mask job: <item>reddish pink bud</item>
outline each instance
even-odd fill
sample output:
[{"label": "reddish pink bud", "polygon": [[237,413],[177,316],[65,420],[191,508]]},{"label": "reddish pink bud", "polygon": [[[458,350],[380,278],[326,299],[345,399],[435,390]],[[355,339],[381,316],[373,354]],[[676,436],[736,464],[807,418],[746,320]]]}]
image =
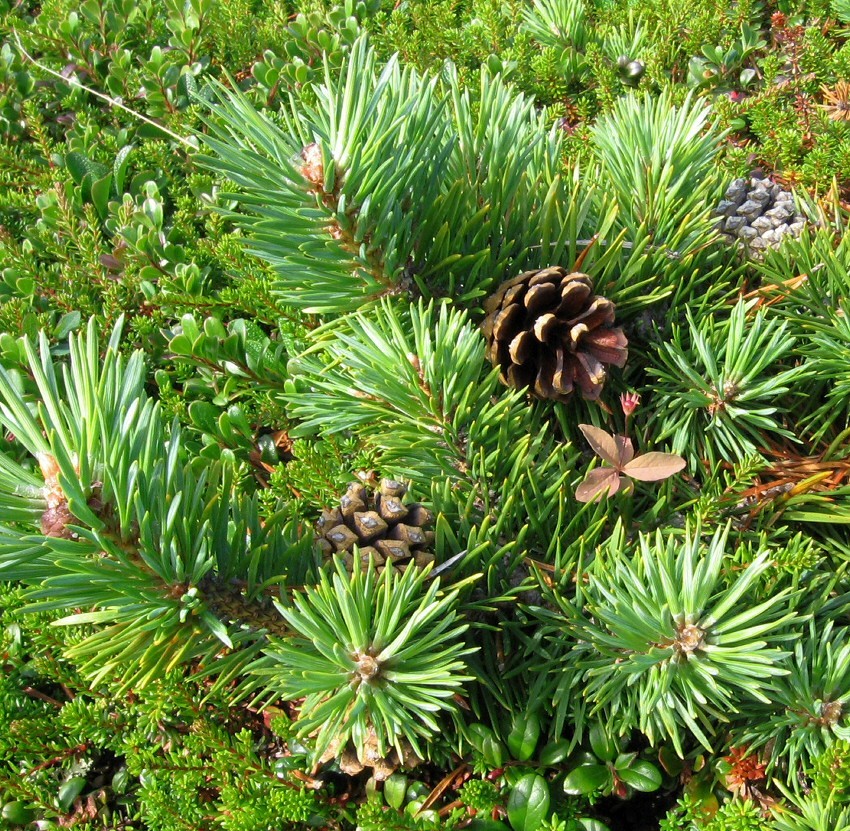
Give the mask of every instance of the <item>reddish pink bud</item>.
[{"label": "reddish pink bud", "polygon": [[640,402],[640,396],[638,393],[630,392],[621,394],[620,399],[622,409],[625,415],[628,417],[636,410]]}]

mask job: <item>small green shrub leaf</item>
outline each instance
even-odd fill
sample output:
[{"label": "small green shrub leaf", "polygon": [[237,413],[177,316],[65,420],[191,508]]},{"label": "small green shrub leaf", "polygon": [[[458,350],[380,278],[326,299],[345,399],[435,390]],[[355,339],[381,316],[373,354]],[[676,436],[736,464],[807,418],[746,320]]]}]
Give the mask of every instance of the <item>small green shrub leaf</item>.
[{"label": "small green shrub leaf", "polygon": [[540,733],[540,721],[537,714],[515,713],[512,728],[507,738],[508,748],[513,758],[519,761],[525,761],[531,758],[535,750]]},{"label": "small green shrub leaf", "polygon": [[529,773],[522,777],[513,788],[509,797],[507,805],[508,817],[514,831],[536,831],[548,813],[550,801],[549,787],[545,779],[539,774]]},{"label": "small green shrub leaf", "polygon": [[25,825],[30,823],[35,817],[35,813],[24,801],[13,801],[5,804],[0,812],[0,816],[5,820],[16,825]]},{"label": "small green shrub leaf", "polygon": [[607,766],[595,764],[579,765],[568,774],[564,782],[564,792],[570,795],[588,795],[601,788],[610,781],[611,775]]},{"label": "small green shrub leaf", "polygon": [[603,724],[596,722],[590,727],[589,734],[589,738],[592,750],[596,757],[601,761],[608,762],[613,760],[617,752],[617,748],[616,744],[609,735]]},{"label": "small green shrub leaf", "polygon": [[469,739],[471,743],[483,756],[487,764],[494,768],[500,768],[504,762],[505,756],[505,749],[501,742],[499,742],[492,730],[484,725],[480,724],[472,724],[469,729]]},{"label": "small green shrub leaf", "polygon": [[407,777],[399,774],[393,774],[384,781],[384,796],[386,801],[389,806],[397,810],[402,807],[407,789]]},{"label": "small green shrub leaf", "polygon": [[70,811],[76,799],[82,792],[86,784],[86,778],[82,776],[75,776],[64,782],[58,791],[57,800],[58,806],[62,811],[66,812]]},{"label": "small green shrub leaf", "polygon": [[99,215],[102,219],[108,217],[108,206],[110,194],[111,194],[113,177],[111,171],[104,176],[93,181],[91,187],[91,199]]},{"label": "small green shrub leaf", "polygon": [[541,765],[546,766],[556,765],[566,759],[570,751],[570,742],[566,740],[562,739],[553,742],[547,743],[542,749],[539,755],[539,761]]},{"label": "small green shrub leaf", "polygon": [[639,791],[646,792],[651,792],[657,790],[661,785],[662,779],[660,771],[651,762],[638,759],[632,763],[629,767],[619,771],[619,776],[626,784]]}]

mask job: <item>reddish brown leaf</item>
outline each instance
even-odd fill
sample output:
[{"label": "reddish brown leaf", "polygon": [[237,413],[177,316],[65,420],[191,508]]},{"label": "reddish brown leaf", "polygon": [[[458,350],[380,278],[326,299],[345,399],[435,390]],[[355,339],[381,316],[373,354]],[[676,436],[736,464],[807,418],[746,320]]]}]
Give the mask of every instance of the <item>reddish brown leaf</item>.
[{"label": "reddish brown leaf", "polygon": [[616,469],[608,467],[602,467],[590,471],[584,480],[576,490],[575,497],[580,502],[598,501],[603,498],[612,496],[620,489],[621,481],[619,473]]},{"label": "reddish brown leaf", "polygon": [[579,428],[582,432],[593,450],[601,459],[616,468],[620,467],[622,463],[621,454],[621,449],[614,437],[606,432],[591,425],[585,424],[580,424]]},{"label": "reddish brown leaf", "polygon": [[619,464],[617,466],[618,470],[622,471],[623,467],[633,459],[635,454],[632,442],[628,437],[618,435],[614,435],[613,438],[617,447]]},{"label": "reddish brown leaf", "polygon": [[686,465],[685,459],[677,455],[659,452],[651,452],[638,456],[623,467],[623,473],[640,481],[657,481],[665,479],[682,470]]}]

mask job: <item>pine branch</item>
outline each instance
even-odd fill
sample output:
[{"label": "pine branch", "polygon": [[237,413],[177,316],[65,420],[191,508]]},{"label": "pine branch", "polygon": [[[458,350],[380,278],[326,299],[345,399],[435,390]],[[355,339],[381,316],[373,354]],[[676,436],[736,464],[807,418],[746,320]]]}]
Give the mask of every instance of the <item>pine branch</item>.
[{"label": "pine branch", "polygon": [[558,615],[542,610],[542,619],[551,621],[548,638],[554,658],[565,629],[574,639],[564,668],[568,678],[576,680],[576,669],[581,670],[583,684],[569,695],[585,698],[590,715],[600,713],[620,736],[639,728],[653,743],[668,737],[681,757],[687,733],[711,750],[710,736],[750,699],[768,703],[779,677],[789,674],[782,661],[790,654],[781,647],[798,636],[794,628],[801,618],[796,609],[799,592],[789,587],[779,590],[763,602],[753,602],[753,587],[770,566],[770,553],[765,549],[736,576],[724,575],[724,554],[729,528],[717,531],[704,551],[698,529],[680,535],[641,536],[633,554],[626,549],[621,527],[610,539],[603,556],[596,557],[589,568],[587,586],[580,577],[575,602],[554,593],[564,618],[559,628]]},{"label": "pine branch", "polygon": [[278,606],[285,620],[300,637],[274,642],[256,672],[274,679],[275,685],[291,698],[306,697],[299,715],[299,736],[317,732],[315,755],[318,759],[332,743],[341,751],[352,738],[362,763],[370,734],[374,734],[378,754],[384,756],[394,747],[399,760],[406,758],[405,741],[423,760],[428,754],[419,740],[434,737],[439,731],[438,715],[457,711],[453,697],[471,678],[465,674],[464,656],[475,650],[465,647],[462,635],[467,627],[457,621],[456,601],[458,589],[443,595],[437,581],[428,580],[428,570],[408,569],[402,574],[389,567],[377,578],[374,564],[348,575],[338,559],[336,573],[331,577],[322,572],[319,585],[293,597],[291,603]]},{"label": "pine branch", "polygon": [[413,201],[433,202],[437,194],[437,174],[448,148],[443,105],[435,94],[436,78],[426,82],[410,69],[401,70],[393,60],[379,73],[375,54],[360,37],[337,76],[327,64],[316,110],[291,98],[284,119],[286,133],[253,108],[243,95],[217,87],[218,107],[207,120],[212,135],[205,141],[218,157],[200,156],[200,163],[229,177],[245,191],[235,195],[255,216],[239,219],[251,230],[252,250],[274,265],[285,302],[312,312],[352,310],[367,300],[398,291],[417,233],[409,211]]},{"label": "pine branch", "polygon": [[444,560],[464,550],[468,553],[458,572],[485,570],[491,593],[499,596],[525,554],[568,569],[576,553],[567,554],[562,543],[565,527],[580,527],[593,513],[580,512],[572,497],[576,452],[570,443],[556,441],[542,413],[527,403],[523,392],[506,390],[484,360],[485,344],[480,331],[469,322],[467,314],[444,304],[422,303],[404,308],[386,300],[369,312],[349,316],[314,332],[314,345],[292,363],[286,399],[298,424],[295,435],[352,433],[375,452],[383,470],[415,482],[430,483],[432,506],[438,514],[436,549]]},{"label": "pine branch", "polygon": [[611,227],[610,207],[598,208],[592,187],[560,175],[562,138],[558,129],[547,130],[531,101],[482,69],[480,94],[475,99],[462,89],[454,71],[439,79],[400,69],[395,57],[379,73],[374,52],[364,37],[358,39],[338,72],[327,65],[315,108],[291,97],[282,115],[282,128],[252,107],[244,95],[218,86],[216,106],[205,119],[211,133],[204,140],[212,154],[199,157],[201,164],[231,179],[242,191],[227,196],[239,202],[249,215],[231,214],[249,231],[251,250],[271,263],[277,273],[277,288],[286,303],[317,313],[348,312],[380,297],[411,292],[427,297],[446,295],[468,303],[522,268],[575,260],[581,240]]},{"label": "pine branch", "polygon": [[720,459],[733,462],[743,457],[763,452],[771,434],[793,439],[794,435],[782,425],[783,397],[808,371],[804,366],[783,367],[782,360],[792,353],[795,342],[788,325],[760,310],[751,321],[746,319],[747,304],[741,299],[726,319],[709,316],[696,321],[688,309],[688,332],[674,327],[672,340],[659,346],[657,368],[650,370],[655,377],[656,411],[652,420],[657,428],[657,441],[672,437],[674,452],[687,454],[694,467],[704,458],[713,463]]},{"label": "pine branch", "polygon": [[[0,454],[0,499],[16,508],[19,524],[0,533],[0,578],[30,584],[28,611],[67,610],[59,625],[96,625],[95,631],[69,651],[95,683],[120,673],[124,688],[144,685],[181,664],[217,673],[219,684],[231,682],[257,656],[274,621],[262,598],[270,583],[303,581],[312,564],[309,537],[298,543],[280,515],[262,522],[256,501],[237,494],[231,467],[219,465],[200,467],[188,460],[178,427],[163,425],[158,407],[145,396],[142,352],[137,352],[125,363],[118,351],[120,325],[115,328],[102,360],[96,328],[91,321],[85,337],[70,337],[70,362],[60,367],[51,357],[47,338],[42,336],[38,355],[27,340],[23,347],[41,400],[36,414],[29,408],[7,372],[0,367],[0,421],[39,463],[42,478],[29,474],[9,458]],[[260,681],[246,680],[238,690],[243,694],[261,687]]]}]

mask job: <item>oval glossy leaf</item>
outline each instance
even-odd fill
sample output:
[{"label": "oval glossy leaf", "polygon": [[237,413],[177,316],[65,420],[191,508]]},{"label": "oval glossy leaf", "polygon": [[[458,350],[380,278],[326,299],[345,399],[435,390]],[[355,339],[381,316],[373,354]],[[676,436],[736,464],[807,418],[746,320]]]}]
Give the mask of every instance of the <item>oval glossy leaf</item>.
[{"label": "oval glossy leaf", "polygon": [[75,801],[81,794],[86,784],[86,778],[82,776],[75,776],[64,782],[58,791],[57,800],[59,808],[64,812],[69,812]]},{"label": "oval glossy leaf", "polygon": [[623,472],[629,476],[640,481],[658,481],[668,478],[683,469],[686,464],[685,459],[678,455],[658,452],[650,452],[637,457],[625,465]]},{"label": "oval glossy leaf", "polygon": [[398,810],[402,807],[407,789],[407,777],[400,774],[393,774],[385,780],[383,789],[386,802],[391,807]]},{"label": "oval glossy leaf", "polygon": [[615,772],[619,773],[632,765],[637,756],[637,752],[631,752],[629,753],[623,753],[619,755],[614,763]]},{"label": "oval glossy leaf", "polygon": [[108,213],[108,205],[112,187],[112,173],[110,172],[103,177],[92,182],[91,191],[91,199],[98,213],[102,219],[107,217]]},{"label": "oval glossy leaf", "polygon": [[540,733],[540,721],[537,715],[533,713],[529,714],[519,713],[514,715],[512,728],[507,738],[508,748],[513,758],[518,761],[525,761],[531,758],[535,750]]},{"label": "oval glossy leaf", "polygon": [[204,431],[213,435],[217,435],[218,431],[217,419],[221,411],[206,401],[194,401],[189,405],[188,412],[189,418],[193,425]]},{"label": "oval glossy leaf", "polygon": [[0,813],[0,817],[9,822],[16,825],[26,825],[33,821],[35,817],[35,811],[23,801],[15,801],[4,804]]},{"label": "oval glossy leaf", "polygon": [[590,728],[589,733],[589,738],[592,750],[595,755],[599,760],[607,762],[612,761],[617,753],[618,748],[616,743],[609,735],[604,725],[599,722],[595,722]]},{"label": "oval glossy leaf", "polygon": [[740,74],[739,79],[740,86],[744,87],[751,83],[757,76],[756,70],[749,67],[742,70]]},{"label": "oval glossy leaf", "polygon": [[543,747],[539,755],[539,761],[541,765],[546,766],[556,765],[566,759],[570,751],[570,742],[564,739],[561,739],[547,744]]},{"label": "oval glossy leaf", "polygon": [[115,188],[117,195],[123,194],[126,173],[129,162],[129,156],[135,145],[130,144],[122,147],[116,155],[113,165],[113,171]]},{"label": "oval glossy leaf", "polygon": [[64,339],[67,335],[79,328],[81,321],[81,314],[78,310],[64,314],[60,319],[54,329],[53,336],[59,340]]},{"label": "oval glossy leaf", "polygon": [[549,788],[545,779],[539,774],[529,773],[522,777],[512,790],[507,803],[508,818],[514,831],[536,831],[548,814],[550,802]]},{"label": "oval glossy leaf", "polygon": [[84,154],[74,151],[65,155],[65,164],[66,168],[70,173],[75,184],[79,185],[88,174],[92,173],[93,169],[92,163]]},{"label": "oval glossy leaf", "polygon": [[417,800],[424,801],[426,797],[430,794],[432,789],[425,783],[421,781],[415,780],[409,784],[406,791],[406,799],[411,800]]},{"label": "oval glossy leaf", "polygon": [[502,767],[504,763],[506,755],[504,745],[494,737],[485,740],[483,745],[482,754],[486,763],[493,769],[497,769]]},{"label": "oval glossy leaf", "polygon": [[469,740],[473,747],[481,753],[488,765],[495,769],[501,767],[504,761],[504,747],[498,740],[492,730],[484,725],[476,723],[472,725],[468,728],[468,734]]},{"label": "oval glossy leaf", "polygon": [[129,772],[126,767],[122,767],[116,772],[111,781],[111,787],[113,792],[117,794],[121,794],[125,793],[129,779]]},{"label": "oval glossy leaf", "polygon": [[578,501],[583,503],[600,500],[606,496],[611,496],[618,492],[621,482],[620,474],[614,468],[602,467],[590,471],[584,480],[578,487],[575,493],[575,497]]},{"label": "oval glossy leaf", "polygon": [[572,795],[588,795],[602,788],[611,781],[611,774],[607,766],[596,764],[581,765],[568,773],[563,785],[565,793]]},{"label": "oval glossy leaf", "polygon": [[610,831],[609,826],[597,819],[588,817],[578,819],[580,827],[586,831]]},{"label": "oval glossy leaf", "polygon": [[639,791],[646,792],[651,792],[657,790],[661,786],[662,778],[661,772],[649,761],[638,759],[632,763],[630,767],[619,771],[619,776],[626,784]]}]

